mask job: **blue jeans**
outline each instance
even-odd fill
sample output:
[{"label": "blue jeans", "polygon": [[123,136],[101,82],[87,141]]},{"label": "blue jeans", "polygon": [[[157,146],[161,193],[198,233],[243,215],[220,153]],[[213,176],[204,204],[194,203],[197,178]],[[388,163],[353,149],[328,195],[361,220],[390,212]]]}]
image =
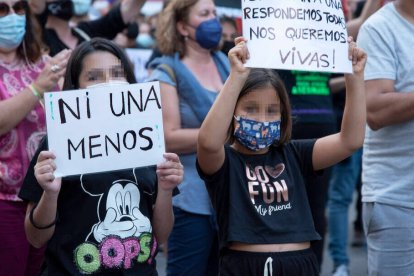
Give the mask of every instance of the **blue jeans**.
[{"label": "blue jeans", "polygon": [[332,175],[329,186],[328,205],[329,250],[335,266],[343,264],[348,264],[349,260],[347,252],[348,238],[348,212],[349,206],[352,202],[354,192],[361,173],[361,162],[362,150],[359,150],[351,156],[333,167]]},{"label": "blue jeans", "polygon": [[202,276],[207,275],[218,275],[218,262],[219,254],[218,247],[217,226],[213,215],[202,215],[194,214],[184,211],[180,208],[174,207],[175,223],[168,241],[168,249],[167,276],[187,275],[189,276],[198,275]]}]

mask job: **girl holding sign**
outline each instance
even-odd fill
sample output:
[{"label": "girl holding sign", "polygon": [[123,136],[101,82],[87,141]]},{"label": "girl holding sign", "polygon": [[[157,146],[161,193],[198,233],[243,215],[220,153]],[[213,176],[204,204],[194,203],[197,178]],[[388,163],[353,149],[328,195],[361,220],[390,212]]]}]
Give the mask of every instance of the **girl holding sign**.
[{"label": "girl holding sign", "polygon": [[364,81],[363,72],[367,56],[350,38],[349,55],[353,65],[353,74],[346,76],[347,98],[341,132],[315,140],[291,140],[291,110],[285,87],[279,77],[269,70],[261,69],[248,69],[243,65],[249,57],[245,38],[236,38],[236,45],[229,53],[231,73],[222,90],[200,129],[198,141],[198,155],[197,164],[200,176],[204,179],[217,215],[221,253],[220,258],[220,275],[320,275],[316,258],[310,247],[310,241],[320,238],[315,230],[306,194],[306,189],[313,189],[304,185],[304,177],[311,175],[344,159],[362,146],[366,121]]},{"label": "girl holding sign", "polygon": [[[44,141],[32,161],[19,197],[29,202],[25,222],[25,228],[28,239],[33,246],[40,247],[47,243],[46,255],[48,275],[108,274],[113,275],[117,274],[152,275],[156,274],[154,258],[157,252],[157,242],[165,242],[173,225],[172,198],[173,190],[183,179],[183,168],[177,155],[172,153],[164,153],[166,161],[158,166],[83,175],[55,178],[54,173],[56,168],[54,154],[46,149],[47,142]],[[63,90],[78,89],[93,86],[104,86],[136,82],[131,66],[122,50],[112,42],[104,39],[92,39],[75,49],[68,63]]]}]

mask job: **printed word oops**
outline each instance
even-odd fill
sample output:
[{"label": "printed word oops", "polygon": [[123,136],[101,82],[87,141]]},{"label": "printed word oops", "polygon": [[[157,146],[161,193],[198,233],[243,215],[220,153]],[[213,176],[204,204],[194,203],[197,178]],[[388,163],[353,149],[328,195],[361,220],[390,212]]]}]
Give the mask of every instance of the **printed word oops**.
[{"label": "printed word oops", "polygon": [[83,273],[89,274],[97,272],[101,269],[112,268],[120,268],[129,269],[136,263],[151,263],[154,257],[157,246],[157,243],[150,233],[142,233],[139,238],[133,237],[122,239],[116,236],[109,236],[102,240],[101,244],[98,246],[90,242],[85,242],[77,247],[74,253],[74,259],[79,271]]}]

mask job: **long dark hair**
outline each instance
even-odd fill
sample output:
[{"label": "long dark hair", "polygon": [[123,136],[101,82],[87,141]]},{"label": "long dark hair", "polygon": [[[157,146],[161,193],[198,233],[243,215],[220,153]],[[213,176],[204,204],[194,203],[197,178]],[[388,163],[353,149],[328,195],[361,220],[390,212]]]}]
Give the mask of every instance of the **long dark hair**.
[{"label": "long dark hair", "polygon": [[[281,136],[279,140],[274,143],[274,146],[278,146],[287,143],[291,139],[292,127],[292,123],[291,108],[288,94],[286,90],[285,86],[283,82],[277,73],[272,70],[259,68],[255,68],[250,70],[251,71],[239,95],[237,102],[244,96],[253,91],[258,89],[270,87],[274,88],[280,100],[281,116]],[[232,122],[229,127],[228,133],[228,137],[227,142],[231,145],[234,141],[234,125]]]},{"label": "long dark hair", "polygon": [[84,65],[83,62],[86,56],[92,53],[99,51],[109,52],[110,53],[117,57],[120,61],[125,73],[127,81],[132,84],[137,82],[134,73],[132,65],[130,61],[123,50],[113,42],[103,38],[94,38],[80,44],[72,53],[67,65],[63,87],[63,90],[79,89],[79,77]]},{"label": "long dark hair", "polygon": [[24,60],[27,58],[28,61],[34,63],[38,61],[41,57],[44,46],[41,41],[42,41],[42,35],[41,29],[36,20],[33,16],[28,5],[28,7],[26,10],[26,21],[25,34],[22,43],[18,47],[16,51],[19,59]]}]

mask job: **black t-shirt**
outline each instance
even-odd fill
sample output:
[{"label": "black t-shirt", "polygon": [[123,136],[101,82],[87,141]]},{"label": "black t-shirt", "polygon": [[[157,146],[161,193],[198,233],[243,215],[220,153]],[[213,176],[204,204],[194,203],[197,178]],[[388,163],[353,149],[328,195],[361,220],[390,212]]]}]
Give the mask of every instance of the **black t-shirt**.
[{"label": "black t-shirt", "polygon": [[[72,34],[78,38],[78,45],[84,41],[94,37],[102,37],[112,40],[116,35],[127,27],[122,18],[121,9],[120,5],[118,5],[112,8],[108,14],[96,20],[80,22],[75,28],[72,28]],[[44,27],[47,21],[47,8],[38,18],[41,26],[43,26],[43,41],[50,49],[49,55],[53,56],[65,49],[70,48],[65,43],[60,40],[55,30]]]},{"label": "black t-shirt", "polygon": [[[155,267],[155,257],[157,253],[157,243],[153,234],[151,223],[157,192],[157,179],[154,165],[149,167],[103,173],[89,174],[66,177],[62,178],[62,185],[58,200],[58,220],[56,224],[55,231],[47,246],[46,256],[48,275],[78,275],[83,274],[116,275],[157,275]],[[32,161],[20,192],[19,197],[27,201],[38,202],[43,192],[34,175],[34,166],[41,150],[46,150],[48,144],[44,140]]]},{"label": "black t-shirt", "polygon": [[334,111],[329,83],[331,77],[331,73],[316,72],[285,70],[277,70],[277,71],[284,83],[290,98],[292,109],[292,115],[294,116],[295,122],[302,123],[336,124],[336,120]]},{"label": "black t-shirt", "polygon": [[244,243],[259,244],[275,244],[303,242],[321,239],[315,230],[307,197],[304,177],[314,174],[312,162],[312,153],[315,140],[297,140],[276,148],[272,146],[267,154],[247,155],[238,152],[229,146],[225,146],[225,160],[223,166],[214,174],[210,176],[203,173],[197,162],[197,169],[207,188],[218,219],[220,248],[227,247],[229,242],[235,241]]}]

